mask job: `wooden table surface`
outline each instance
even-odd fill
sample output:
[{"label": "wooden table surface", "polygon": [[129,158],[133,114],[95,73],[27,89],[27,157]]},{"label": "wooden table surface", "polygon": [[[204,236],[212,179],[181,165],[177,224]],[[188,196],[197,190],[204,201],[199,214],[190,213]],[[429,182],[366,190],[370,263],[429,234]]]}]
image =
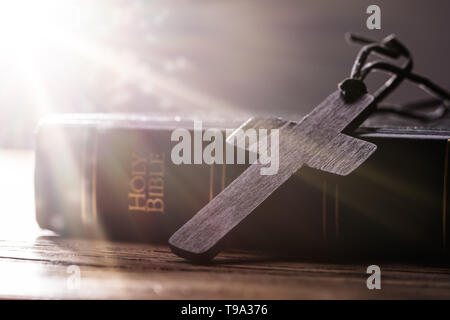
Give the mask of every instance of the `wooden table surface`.
[{"label": "wooden table surface", "polygon": [[[0,151],[0,198],[0,298],[32,298],[69,299],[73,298],[104,299],[112,298],[119,299],[311,299],[450,298],[450,267],[408,265],[391,263],[381,264],[381,290],[368,290],[366,284],[366,269],[368,264],[358,263],[337,264],[306,261],[285,261],[278,259],[271,259],[260,254],[248,252],[224,252],[210,265],[193,265],[173,255],[167,246],[112,242],[83,239],[66,239],[39,229],[34,221],[34,210],[32,174],[33,154],[28,151]],[[79,286],[73,284],[74,270],[79,271]]]}]

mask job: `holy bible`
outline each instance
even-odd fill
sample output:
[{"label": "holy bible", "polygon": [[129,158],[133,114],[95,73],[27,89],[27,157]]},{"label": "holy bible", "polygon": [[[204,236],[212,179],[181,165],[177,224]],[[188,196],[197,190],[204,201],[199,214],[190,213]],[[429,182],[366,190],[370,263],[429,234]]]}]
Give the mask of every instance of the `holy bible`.
[{"label": "holy bible", "polygon": [[[292,177],[259,206],[254,214],[241,223],[226,239],[226,248],[249,248],[304,257],[346,257],[354,259],[372,257],[426,259],[448,259],[450,228],[448,213],[448,155],[450,132],[441,126],[373,125],[361,126],[351,135],[377,145],[377,150],[364,164],[347,176],[340,176],[305,167]],[[91,114],[50,116],[41,120],[36,135],[35,187],[36,217],[40,226],[66,236],[86,236],[110,239],[166,243],[169,237],[215,196],[246,169],[246,164],[176,164],[171,161],[171,150],[177,142],[171,141],[171,133],[178,128],[193,129],[193,121],[180,121],[140,115]],[[239,127],[240,123],[213,122],[203,124],[203,129],[214,128],[222,130]]]}]

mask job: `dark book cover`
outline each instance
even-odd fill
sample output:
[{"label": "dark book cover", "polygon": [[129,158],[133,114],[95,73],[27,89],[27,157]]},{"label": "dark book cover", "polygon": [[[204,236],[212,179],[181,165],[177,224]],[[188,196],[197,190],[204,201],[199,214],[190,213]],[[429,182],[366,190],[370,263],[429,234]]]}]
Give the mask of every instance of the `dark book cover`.
[{"label": "dark book cover", "polygon": [[[448,172],[448,148],[450,132],[445,125],[422,126],[415,124],[391,125],[384,117],[382,126],[374,116],[353,134],[358,137],[377,144],[378,149],[370,159],[348,176],[339,176],[304,167],[256,209],[256,211],[234,230],[227,240],[227,246],[233,248],[252,248],[280,253],[285,252],[302,256],[328,257],[332,256],[353,258],[381,256],[392,258],[407,257],[417,259],[446,257],[449,245],[448,198],[447,194]],[[246,165],[205,164],[175,165],[169,157],[175,142],[171,142],[171,132],[177,128],[192,128],[193,122],[134,115],[99,115],[50,116],[42,120],[36,135],[35,193],[36,197],[36,215],[40,226],[69,236],[93,236],[111,239],[165,243],[172,234],[245,169]],[[236,128],[240,123],[207,123],[203,128]]]}]

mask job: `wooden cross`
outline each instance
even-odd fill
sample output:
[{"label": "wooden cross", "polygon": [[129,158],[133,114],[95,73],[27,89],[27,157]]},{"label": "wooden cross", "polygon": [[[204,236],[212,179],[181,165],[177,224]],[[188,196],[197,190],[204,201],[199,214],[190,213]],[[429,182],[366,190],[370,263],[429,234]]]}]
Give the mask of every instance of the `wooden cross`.
[{"label": "wooden cross", "polygon": [[371,105],[374,99],[372,95],[362,92],[355,97],[349,103],[340,90],[336,90],[302,120],[298,122],[285,123],[279,130],[280,137],[279,150],[279,169],[276,175],[261,175],[260,170],[265,164],[254,163],[176,232],[172,236],[169,241],[172,250],[175,254],[195,262],[205,262],[213,258],[220,250],[221,240],[271,194],[304,165],[325,171],[341,175],[347,175],[365,161],[376,149],[376,145],[341,133],[346,127]]}]

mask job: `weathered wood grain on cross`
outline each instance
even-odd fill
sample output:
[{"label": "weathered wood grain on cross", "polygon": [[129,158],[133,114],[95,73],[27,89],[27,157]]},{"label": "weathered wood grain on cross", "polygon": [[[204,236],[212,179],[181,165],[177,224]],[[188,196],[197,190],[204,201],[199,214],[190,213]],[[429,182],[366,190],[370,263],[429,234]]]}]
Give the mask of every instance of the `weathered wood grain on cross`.
[{"label": "weathered wood grain on cross", "polygon": [[199,262],[206,261],[214,257],[219,251],[225,237],[234,228],[279,187],[304,165],[337,174],[346,175],[355,169],[369,157],[377,149],[374,144],[357,139],[341,133],[348,125],[371,105],[373,98],[369,93],[361,94],[348,103],[339,89],[328,97],[303,119],[297,123],[285,123],[279,130],[280,137],[279,148],[279,171],[273,175],[261,175],[261,170],[266,165],[257,162],[252,165],[175,233],[168,241],[174,253],[191,260]]}]

